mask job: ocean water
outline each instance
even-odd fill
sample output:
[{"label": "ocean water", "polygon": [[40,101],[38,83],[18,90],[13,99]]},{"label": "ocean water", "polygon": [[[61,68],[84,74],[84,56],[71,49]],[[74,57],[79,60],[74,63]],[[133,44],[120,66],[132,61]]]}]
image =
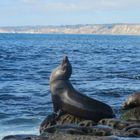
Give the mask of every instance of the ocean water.
[{"label": "ocean water", "polygon": [[52,70],[59,65],[64,55],[68,55],[73,68],[73,72],[70,79],[76,89],[89,96],[109,104],[114,110],[118,118],[120,115],[120,109],[126,97],[136,91],[140,91],[140,36],[119,36],[87,35],[50,35],[18,34],[0,34],[0,138],[6,135],[13,134],[39,134],[39,126],[41,122],[48,114],[52,112],[52,104],[51,95],[49,87],[49,78]]}]

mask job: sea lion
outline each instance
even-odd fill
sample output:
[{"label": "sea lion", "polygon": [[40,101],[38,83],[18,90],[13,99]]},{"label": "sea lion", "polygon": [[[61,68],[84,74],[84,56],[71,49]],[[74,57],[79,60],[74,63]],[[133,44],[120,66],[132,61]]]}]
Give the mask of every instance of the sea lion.
[{"label": "sea lion", "polygon": [[133,95],[128,96],[128,97],[125,102],[122,108],[124,110],[130,109],[133,108],[140,106],[140,92],[136,92],[136,93],[131,94]]},{"label": "sea lion", "polygon": [[67,56],[66,55],[63,59],[61,64],[55,69],[53,71],[51,74],[50,79],[50,89],[51,91],[53,104],[54,112],[59,112],[57,111],[61,110],[68,113],[82,118],[91,120],[98,121],[104,118],[112,118],[115,116],[110,106],[102,102],[91,98],[79,92],[74,88],[69,80],[70,77],[72,73],[72,67],[69,61]]}]

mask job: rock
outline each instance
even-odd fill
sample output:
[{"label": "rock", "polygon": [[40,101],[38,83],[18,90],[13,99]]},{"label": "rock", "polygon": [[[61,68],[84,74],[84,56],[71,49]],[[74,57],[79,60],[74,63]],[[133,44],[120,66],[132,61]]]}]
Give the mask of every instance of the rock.
[{"label": "rock", "polygon": [[112,135],[112,128],[108,126],[102,125],[95,125],[97,126],[85,127],[83,128],[86,133],[86,135],[89,134],[87,135],[100,136],[108,136]]},{"label": "rock", "polygon": [[79,135],[63,134],[48,134],[48,136],[46,137],[42,136],[26,135],[12,135],[4,137],[2,140],[119,140],[117,137],[113,136],[109,136],[101,137],[93,136]]},{"label": "rock", "polygon": [[[107,136],[112,135],[116,136],[129,137],[139,137],[139,132],[138,130],[139,126],[137,122],[123,121],[123,120],[112,118],[114,119],[103,119],[98,122],[98,125],[96,125],[96,123],[90,120],[84,120],[73,116],[69,114],[62,114],[60,115],[56,114],[56,117],[55,115],[54,120],[49,118],[44,121],[44,125],[47,121],[48,124],[51,119],[51,122],[54,122],[55,119],[55,123],[53,123],[50,125],[45,125],[48,126],[41,131],[41,136],[48,136],[48,134],[61,134],[78,135],[82,135],[89,136],[87,135],[98,136]],[[131,127],[131,131],[129,130]],[[132,130],[133,128],[133,132]],[[74,119],[75,118],[77,119]]]},{"label": "rock", "polygon": [[44,132],[40,135],[43,136],[47,136],[49,132],[50,133],[55,134],[60,134],[58,133],[63,134],[73,134],[71,135],[77,134],[82,135],[86,135],[86,133],[81,129],[83,128],[75,125],[55,125],[53,126],[52,126],[44,130]]},{"label": "rock", "polygon": [[49,139],[50,140],[119,140],[117,137],[113,136],[105,136],[101,137],[95,136],[79,135],[75,135],[65,134],[53,134],[55,135],[50,134],[48,135]]},{"label": "rock", "polygon": [[58,133],[63,134],[79,135],[86,135],[101,136],[108,136],[112,134],[111,132],[112,130],[113,129],[107,126],[102,125],[90,126],[92,127],[86,126],[70,125],[56,125],[54,126],[53,126],[49,128],[48,128],[44,131],[45,132],[40,135],[42,136],[46,136],[49,134],[47,133],[60,134]]},{"label": "rock", "polygon": [[128,129],[139,128],[140,130],[140,124],[133,124],[123,129],[126,131],[130,130]]},{"label": "rock", "polygon": [[43,133],[46,128],[50,128],[49,127],[57,124],[57,114],[55,113],[51,113],[53,114],[49,114],[43,121],[40,126],[40,130],[39,128],[40,133]]},{"label": "rock", "polygon": [[112,127],[112,135],[123,137],[140,137],[140,123],[136,122],[132,122],[124,121],[116,119],[102,119],[98,124],[108,125],[108,126]]},{"label": "rock", "polygon": [[111,127],[115,129],[121,130],[130,125],[131,124],[133,123],[131,122],[122,121],[118,119],[103,119],[101,120],[100,120],[98,124],[106,125]]},{"label": "rock", "polygon": [[131,121],[135,121],[140,122],[140,106],[138,107],[136,107],[128,110],[122,113],[121,118],[122,120]]},{"label": "rock", "polygon": [[[131,136],[140,138],[140,128],[132,128],[127,131],[129,134],[130,134],[132,135]],[[130,135],[129,135],[129,136],[130,136]]]},{"label": "rock", "polygon": [[124,103],[123,107],[121,108],[124,110],[130,109],[133,108],[140,106],[140,92],[136,92],[138,93],[135,93],[129,96]]},{"label": "rock", "polygon": [[77,124],[80,126],[93,126],[97,125],[97,123],[91,120],[83,120]]},{"label": "rock", "polygon": [[134,137],[140,137],[140,123],[138,124],[133,124],[125,128],[124,130],[130,134],[134,135]]},{"label": "rock", "polygon": [[41,135],[44,131],[46,129],[52,126],[57,125],[68,125],[70,124],[82,126],[93,126],[97,124],[97,123],[91,120],[87,120],[74,116],[70,114],[61,112],[61,113],[56,114],[54,113],[53,113],[45,118],[45,120],[41,123],[40,128],[40,133]]}]

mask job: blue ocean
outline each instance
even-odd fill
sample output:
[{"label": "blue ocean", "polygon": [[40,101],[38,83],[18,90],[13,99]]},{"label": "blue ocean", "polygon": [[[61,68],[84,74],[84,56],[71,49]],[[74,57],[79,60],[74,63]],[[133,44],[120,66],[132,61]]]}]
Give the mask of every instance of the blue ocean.
[{"label": "blue ocean", "polygon": [[59,65],[64,55],[68,56],[73,68],[73,72],[70,79],[76,89],[85,94],[108,104],[113,108],[118,118],[120,115],[120,109],[126,97],[136,91],[140,91],[140,36],[122,36],[100,35],[80,35],[38,34],[0,34],[0,138],[6,135],[15,134],[39,134],[39,126],[45,117],[52,112],[52,104],[51,95],[49,87],[49,78],[52,70]]}]

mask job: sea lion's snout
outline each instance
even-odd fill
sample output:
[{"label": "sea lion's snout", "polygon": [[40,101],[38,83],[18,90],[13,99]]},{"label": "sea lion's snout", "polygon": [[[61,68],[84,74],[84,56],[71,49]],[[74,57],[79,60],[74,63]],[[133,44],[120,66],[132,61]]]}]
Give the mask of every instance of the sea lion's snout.
[{"label": "sea lion's snout", "polygon": [[64,56],[61,64],[64,65],[69,64],[70,63],[67,56]]},{"label": "sea lion's snout", "polygon": [[70,77],[72,73],[72,67],[69,61],[67,56],[64,56],[62,61],[59,66],[55,69],[53,71],[50,78],[50,82],[57,80],[68,80]]},{"label": "sea lion's snout", "polygon": [[65,76],[65,79],[68,79],[71,75],[72,71],[72,67],[69,60],[67,56],[64,56],[62,61],[59,67],[62,71],[61,72],[61,76],[62,74],[64,78]]},{"label": "sea lion's snout", "polygon": [[65,62],[68,61],[68,57],[66,56],[65,55],[63,59]]}]

